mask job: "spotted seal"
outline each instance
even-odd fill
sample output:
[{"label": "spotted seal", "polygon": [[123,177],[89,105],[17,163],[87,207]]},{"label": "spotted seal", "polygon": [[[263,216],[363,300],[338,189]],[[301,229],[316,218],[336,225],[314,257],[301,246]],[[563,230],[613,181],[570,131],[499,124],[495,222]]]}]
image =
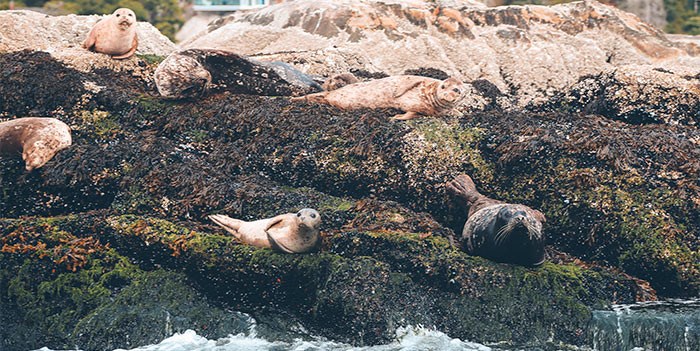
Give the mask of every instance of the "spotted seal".
[{"label": "spotted seal", "polygon": [[489,198],[481,194],[477,191],[474,183],[468,175],[462,174],[446,184],[448,191],[465,202],[469,206],[468,217],[463,229],[461,240],[462,249],[470,254],[484,257],[499,262],[516,264],[526,266],[540,266],[545,260],[544,244],[545,240],[541,225],[545,222],[545,217],[542,213],[527,206],[519,204],[511,204]]},{"label": "spotted seal", "polygon": [[303,253],[320,250],[321,241],[319,230],[321,222],[320,214],[314,209],[305,208],[295,213],[288,213],[269,218],[248,222],[223,215],[212,215],[208,217],[244,243],[261,248],[271,248],[277,251],[287,253]]},{"label": "spotted seal", "polygon": [[71,145],[72,141],[71,134],[69,126],[59,120],[54,118],[38,117],[24,117],[2,122],[0,122],[0,154],[8,155],[21,154],[24,161],[26,170],[31,171],[42,166],[52,158],[59,151]]},{"label": "spotted seal", "polygon": [[125,59],[130,57],[136,52],[138,45],[138,37],[136,33],[136,16],[134,12],[127,8],[119,8],[111,15],[103,19],[96,23],[89,33],[87,39],[82,43],[83,48],[93,51],[106,54],[111,56],[115,59]]},{"label": "spotted seal", "polygon": [[466,88],[461,81],[453,77],[443,80],[411,75],[399,75],[360,83],[350,84],[334,90],[311,94],[291,99],[294,101],[306,101],[327,104],[346,110],[362,108],[395,108],[406,112],[394,116],[393,120],[407,120],[415,118],[421,115],[440,115],[452,109],[455,105],[465,94]]}]

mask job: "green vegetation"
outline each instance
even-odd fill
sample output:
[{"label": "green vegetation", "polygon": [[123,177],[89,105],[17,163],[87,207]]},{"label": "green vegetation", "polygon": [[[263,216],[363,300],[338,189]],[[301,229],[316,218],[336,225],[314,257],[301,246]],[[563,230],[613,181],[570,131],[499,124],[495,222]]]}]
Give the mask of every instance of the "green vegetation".
[{"label": "green vegetation", "polygon": [[667,19],[668,23],[665,29],[668,33],[673,33],[700,34],[700,18],[694,8],[694,0],[664,0],[664,5],[667,12]]}]

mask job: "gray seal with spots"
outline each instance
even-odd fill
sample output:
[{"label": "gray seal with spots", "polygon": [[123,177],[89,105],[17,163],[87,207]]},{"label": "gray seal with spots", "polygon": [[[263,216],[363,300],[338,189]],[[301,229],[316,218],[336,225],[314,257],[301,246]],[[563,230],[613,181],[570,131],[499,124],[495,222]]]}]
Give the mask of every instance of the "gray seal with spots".
[{"label": "gray seal with spots", "polygon": [[400,75],[364,82],[346,85],[335,90],[316,93],[292,99],[292,101],[304,101],[328,104],[346,110],[365,108],[395,108],[406,112],[394,116],[393,120],[408,120],[424,115],[441,115],[453,109],[458,101],[462,99],[466,91],[464,83],[453,77],[443,80],[439,80],[427,77],[408,75]]}]

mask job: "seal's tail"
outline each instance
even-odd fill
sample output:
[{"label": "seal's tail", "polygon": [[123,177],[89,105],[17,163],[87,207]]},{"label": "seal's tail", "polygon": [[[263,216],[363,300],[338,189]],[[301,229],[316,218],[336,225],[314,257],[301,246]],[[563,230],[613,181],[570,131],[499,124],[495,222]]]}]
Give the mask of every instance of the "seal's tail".
[{"label": "seal's tail", "polygon": [[327,100],[326,99],[326,92],[319,92],[321,93],[316,93],[310,94],[303,96],[290,98],[292,102],[297,102],[302,101],[319,103],[324,104],[328,104]]},{"label": "seal's tail", "polygon": [[470,206],[475,202],[483,195],[478,192],[475,185],[473,181],[469,176],[465,174],[461,174],[446,184],[447,191],[457,197],[462,199],[468,203],[466,204]]},{"label": "seal's tail", "polygon": [[230,233],[239,238],[238,228],[239,229],[243,221],[236,219],[234,219],[225,215],[210,215],[207,217]]}]

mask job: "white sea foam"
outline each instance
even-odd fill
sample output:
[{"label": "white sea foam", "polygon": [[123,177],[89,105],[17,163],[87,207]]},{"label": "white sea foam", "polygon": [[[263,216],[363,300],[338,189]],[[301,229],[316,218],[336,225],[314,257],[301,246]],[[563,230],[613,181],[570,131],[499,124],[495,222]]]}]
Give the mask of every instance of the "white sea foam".
[{"label": "white sea foam", "polygon": [[[489,347],[476,343],[467,342],[457,339],[451,338],[444,333],[419,326],[413,327],[399,328],[396,333],[396,341],[385,345],[362,347],[355,347],[351,345],[335,342],[320,338],[311,341],[299,340],[292,342],[270,341],[250,335],[239,334],[216,340],[210,340],[198,335],[194,330],[188,330],[181,334],[177,333],[157,344],[131,349],[133,351],[250,351],[256,350],[269,351],[313,351],[317,350],[350,351],[416,351],[427,350],[468,351],[491,351]],[[117,351],[126,351],[119,348]]]}]

